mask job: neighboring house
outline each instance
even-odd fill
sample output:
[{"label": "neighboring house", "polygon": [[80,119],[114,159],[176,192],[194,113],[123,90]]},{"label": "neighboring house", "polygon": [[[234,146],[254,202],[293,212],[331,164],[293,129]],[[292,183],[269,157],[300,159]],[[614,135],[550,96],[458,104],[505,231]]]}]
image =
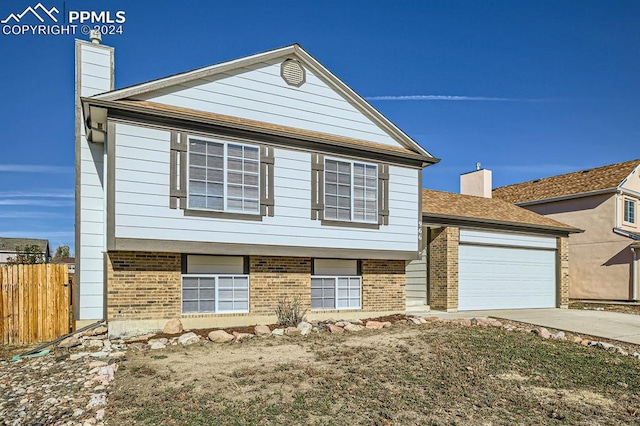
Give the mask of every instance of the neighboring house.
[{"label": "neighboring house", "polygon": [[629,301],[639,299],[638,260],[638,250],[640,246],[640,229],[637,210],[640,199],[640,159],[629,161],[497,188],[493,192],[493,196],[554,219],[585,230],[585,233],[570,238],[570,297],[576,299],[611,300]]},{"label": "neighboring house", "polygon": [[75,267],[76,261],[75,257],[61,257],[61,258],[54,259],[55,263],[62,264],[64,264],[68,266],[68,272],[69,276],[71,276],[75,274]]},{"label": "neighboring house", "polygon": [[36,246],[39,252],[42,256],[45,263],[48,263],[51,257],[50,249],[48,240],[44,239],[14,238],[6,238],[0,237],[0,264],[6,264],[10,259],[15,258],[18,253],[18,250],[24,249],[26,247]]},{"label": "neighboring house", "polygon": [[113,91],[114,49],[99,44],[76,41],[76,78],[77,238],[76,242],[79,324],[106,318],[111,335],[160,329],[168,319],[179,317],[187,328],[275,321],[274,308],[283,297],[299,297],[312,316],[349,317],[405,310],[405,261],[417,258],[420,245],[420,192],[422,167],[438,161],[300,47],[294,45]]},{"label": "neighboring house", "polygon": [[428,305],[433,309],[449,311],[503,309],[568,307],[568,236],[580,230],[491,197],[491,173],[486,169],[461,176],[461,191],[475,193],[481,196],[457,194],[426,189],[422,191],[423,251],[421,258],[407,263],[407,309],[422,310]]}]

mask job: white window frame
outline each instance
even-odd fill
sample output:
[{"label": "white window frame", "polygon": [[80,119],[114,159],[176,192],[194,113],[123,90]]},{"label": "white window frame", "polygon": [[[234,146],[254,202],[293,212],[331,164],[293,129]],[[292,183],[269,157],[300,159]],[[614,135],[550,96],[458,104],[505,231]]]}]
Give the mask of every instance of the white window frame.
[{"label": "white window frame", "polygon": [[[623,198],[623,223],[635,226],[637,222],[637,204],[636,200],[629,198]],[[630,212],[631,208],[627,208],[628,205],[633,206],[632,211],[633,209],[633,221],[627,220],[631,218],[626,215]]]},{"label": "white window frame", "polygon": [[[248,274],[181,274],[181,299],[180,303],[181,309],[181,314],[184,316],[192,315],[215,314],[232,314],[249,313],[250,305],[250,278]],[[214,278],[214,311],[184,312],[184,278]],[[219,293],[220,286],[219,281],[220,278],[246,278],[247,282],[247,310],[220,310],[219,305],[220,298]]]},{"label": "white window frame", "polygon": [[[350,219],[348,220],[337,218],[327,218],[326,212],[327,206],[326,198],[327,196],[325,187],[323,188],[324,198],[323,202],[324,208],[324,219],[331,221],[348,222],[374,224],[378,224],[379,206],[379,197],[378,184],[380,169],[379,171],[378,164],[361,161],[332,157],[324,157],[323,183],[326,188],[327,178],[326,176],[327,172],[327,161],[332,161],[344,163],[348,163],[350,167]],[[376,173],[375,195],[376,211],[373,220],[367,220],[355,219],[355,198],[354,191],[355,187],[354,182],[355,179],[354,166],[356,164],[375,167]],[[366,196],[365,198],[365,206],[366,204]]]},{"label": "white window frame", "polygon": [[[260,147],[249,143],[230,141],[195,135],[187,135],[187,140],[186,191],[186,205],[188,210],[208,211],[261,216],[261,156]],[[208,143],[215,143],[223,145],[223,210],[197,207],[192,207],[189,202],[191,196],[190,192],[191,180],[190,176],[191,166],[191,154],[190,143],[192,139]],[[257,206],[257,211],[249,211],[229,209],[228,204],[228,145],[230,144],[257,149],[258,153],[257,164],[258,167]]]},{"label": "white window frame", "polygon": [[[362,309],[362,276],[347,276],[325,275],[312,275],[310,280],[317,279],[334,279],[334,304],[333,308],[321,307],[323,308],[311,308],[312,311],[333,310],[353,310]],[[358,298],[359,302],[357,306],[338,307],[338,302],[339,298],[338,296],[339,286],[338,284],[340,279],[348,279],[350,284],[350,281],[356,278],[359,282],[359,296]],[[352,299],[348,296],[347,299],[349,301]]]}]

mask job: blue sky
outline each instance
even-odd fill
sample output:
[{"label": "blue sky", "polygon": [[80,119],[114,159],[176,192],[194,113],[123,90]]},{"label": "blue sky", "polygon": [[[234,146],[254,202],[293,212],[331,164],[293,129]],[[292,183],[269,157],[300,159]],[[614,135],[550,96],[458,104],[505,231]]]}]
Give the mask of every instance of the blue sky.
[{"label": "blue sky", "polygon": [[[472,170],[477,162],[493,170],[494,186],[498,186],[640,157],[640,2],[634,1],[325,1],[185,1],[179,2],[69,1],[41,1],[48,9],[127,12],[122,35],[104,36],[103,43],[115,47],[116,88],[298,42],[302,46],[442,162],[424,171],[424,187],[455,192],[459,190],[459,174]],[[0,130],[0,236],[48,238],[53,246],[74,244],[74,38],[83,35],[0,35]],[[36,5],[38,0],[0,2],[0,19]]]}]

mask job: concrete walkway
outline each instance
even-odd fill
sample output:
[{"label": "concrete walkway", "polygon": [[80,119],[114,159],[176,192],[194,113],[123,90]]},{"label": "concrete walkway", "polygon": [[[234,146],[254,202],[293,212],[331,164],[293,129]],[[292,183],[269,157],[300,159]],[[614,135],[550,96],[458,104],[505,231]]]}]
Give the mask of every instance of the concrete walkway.
[{"label": "concrete walkway", "polygon": [[417,312],[407,312],[413,315],[435,316],[443,318],[470,318],[480,316],[485,316],[522,322],[555,329],[605,338],[640,345],[640,315],[627,314],[615,312],[587,310],[559,309],[523,309],[519,310],[504,310],[470,311],[451,313],[437,311]]}]

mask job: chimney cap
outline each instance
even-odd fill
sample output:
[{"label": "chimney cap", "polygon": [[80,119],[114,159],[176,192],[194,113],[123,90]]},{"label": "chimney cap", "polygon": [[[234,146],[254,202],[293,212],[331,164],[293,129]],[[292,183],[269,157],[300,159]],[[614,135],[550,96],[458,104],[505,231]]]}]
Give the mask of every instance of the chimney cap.
[{"label": "chimney cap", "polygon": [[90,33],[90,41],[95,44],[100,44],[101,40],[101,32],[98,30],[91,30]]}]

